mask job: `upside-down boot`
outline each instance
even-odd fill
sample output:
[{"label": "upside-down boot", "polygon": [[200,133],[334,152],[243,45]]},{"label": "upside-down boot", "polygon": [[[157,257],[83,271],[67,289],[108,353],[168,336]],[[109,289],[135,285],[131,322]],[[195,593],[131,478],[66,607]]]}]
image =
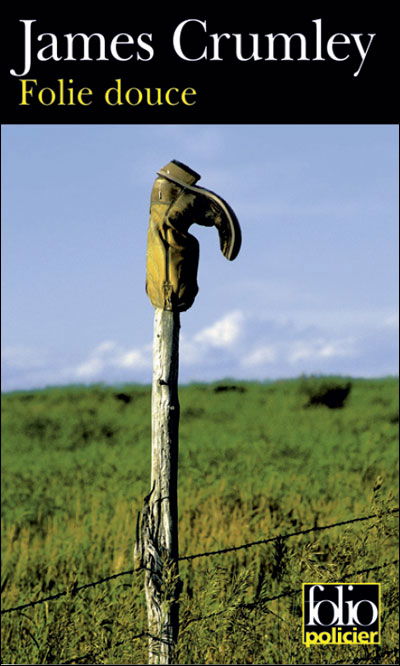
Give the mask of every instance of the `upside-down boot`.
[{"label": "upside-down boot", "polygon": [[197,275],[199,256],[199,244],[196,238],[187,231],[193,222],[203,226],[216,226],[219,234],[221,251],[228,260],[235,259],[241,247],[241,233],[239,224],[235,214],[229,205],[220,197],[210,190],[195,185],[201,176],[181,162],[173,160],[160,170],[154,182],[151,195],[147,250],[146,291],[154,307],[166,310],[181,312],[191,307],[198,292]]}]

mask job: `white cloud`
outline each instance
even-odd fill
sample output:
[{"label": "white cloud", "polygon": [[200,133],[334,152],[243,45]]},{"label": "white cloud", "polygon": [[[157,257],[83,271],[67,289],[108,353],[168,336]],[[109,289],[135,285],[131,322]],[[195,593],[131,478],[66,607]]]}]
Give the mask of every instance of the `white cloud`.
[{"label": "white cloud", "polygon": [[75,376],[82,379],[93,379],[109,372],[113,372],[118,369],[125,370],[130,370],[143,369],[151,366],[151,345],[145,345],[139,348],[125,349],[119,345],[114,341],[104,341],[96,346],[85,361],[70,371]]},{"label": "white cloud", "polygon": [[76,377],[84,379],[92,379],[97,375],[103,370],[105,365],[102,359],[96,357],[92,357],[78,366],[75,371]]},{"label": "white cloud", "polygon": [[133,349],[123,353],[118,356],[114,360],[115,367],[128,368],[132,369],[137,368],[144,368],[149,366],[151,359],[151,355],[140,349]]},{"label": "white cloud", "polygon": [[[363,376],[377,376],[397,373],[398,344],[394,318],[388,313],[378,323],[376,318],[365,318],[362,327],[349,323],[346,330],[344,323],[337,331],[329,324],[321,325],[316,319],[312,326],[295,319],[289,321],[281,317],[267,318],[263,315],[235,310],[228,312],[197,332],[188,333],[185,325],[180,337],[180,360],[179,375],[181,383],[195,380],[208,381],[230,376],[240,379],[259,379],[296,376],[300,374],[324,373]],[[58,355],[44,357],[28,347],[6,346],[3,351],[5,390],[79,381],[130,382],[151,383],[152,342],[128,348],[112,340],[104,340],[93,346],[93,350],[77,362],[68,364]]]},{"label": "white cloud", "polygon": [[95,348],[94,353],[102,354],[111,351],[115,350],[117,348],[117,344],[113,341],[105,341],[101,343]]},{"label": "white cloud", "polygon": [[205,343],[214,347],[230,347],[237,342],[241,334],[244,321],[244,314],[240,311],[234,311],[229,313],[222,318],[218,320],[212,325],[202,330],[193,337],[195,342]]},{"label": "white cloud", "polygon": [[242,365],[247,366],[255,366],[262,365],[274,362],[277,360],[277,347],[270,345],[263,345],[252,350],[248,355],[244,356],[241,361]]},{"label": "white cloud", "polygon": [[321,338],[314,340],[302,340],[294,343],[288,353],[288,361],[291,363],[307,360],[312,361],[316,359],[328,359],[338,357],[352,356],[355,352],[353,339],[349,338],[344,340],[326,340]]}]

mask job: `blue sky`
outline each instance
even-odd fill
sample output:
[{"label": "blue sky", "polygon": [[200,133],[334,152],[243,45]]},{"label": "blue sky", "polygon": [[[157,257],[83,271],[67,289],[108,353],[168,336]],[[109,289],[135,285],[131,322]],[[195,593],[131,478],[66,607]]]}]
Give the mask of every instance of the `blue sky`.
[{"label": "blue sky", "polygon": [[236,212],[242,227],[243,247],[236,261],[229,262],[221,255],[216,230],[195,225],[190,229],[200,241],[199,293],[192,308],[181,316],[180,382],[223,378],[270,379],[316,373],[330,373],[371,377],[397,373],[398,301],[398,127],[387,125],[10,125],[3,127],[2,322],[2,362],[3,390],[69,383],[116,382],[150,382],[153,309],[144,291],[146,239],[150,191],[156,170],[174,158],[184,162],[203,175],[199,183],[223,196]]}]

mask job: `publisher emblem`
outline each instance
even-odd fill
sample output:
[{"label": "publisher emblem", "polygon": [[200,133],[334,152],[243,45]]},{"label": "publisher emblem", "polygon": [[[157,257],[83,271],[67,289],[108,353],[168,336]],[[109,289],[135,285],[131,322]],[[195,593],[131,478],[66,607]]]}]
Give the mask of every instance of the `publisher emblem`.
[{"label": "publisher emblem", "polygon": [[304,583],[302,596],[303,642],[306,646],[330,644],[345,645],[380,645],[380,583],[374,583]]}]

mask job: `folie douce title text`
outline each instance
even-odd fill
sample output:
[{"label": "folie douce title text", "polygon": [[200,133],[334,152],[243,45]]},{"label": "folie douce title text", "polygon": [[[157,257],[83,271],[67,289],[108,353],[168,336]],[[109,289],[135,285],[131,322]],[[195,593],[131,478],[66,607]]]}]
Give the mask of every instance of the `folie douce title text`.
[{"label": "folie douce title text", "polygon": [[[209,30],[207,20],[198,18],[189,18],[180,22],[171,33],[171,47],[176,57],[185,62],[260,62],[273,63],[278,61],[321,62],[327,61],[352,63],[352,77],[359,77],[373,48],[376,33],[332,33],[326,29],[322,19],[312,19],[308,33],[296,32],[290,34],[283,32],[216,33]],[[72,79],[58,78],[53,87],[41,87],[39,80],[31,77],[31,72],[39,62],[95,62],[146,63],[166,54],[158,54],[155,41],[151,32],[136,34],[121,32],[110,37],[98,32],[90,34],[79,32],[59,35],[51,32],[39,32],[41,23],[34,19],[20,19],[22,30],[18,39],[18,50],[22,55],[17,64],[10,69],[10,75],[19,79],[20,84],[18,105],[27,107],[36,104],[47,106],[89,106],[93,103],[94,91],[88,86],[78,88]],[[119,77],[113,80],[113,84],[102,92],[105,103],[110,106],[130,105],[167,106],[187,105],[192,107],[196,102],[197,91],[194,87],[181,88],[127,88]]]}]

